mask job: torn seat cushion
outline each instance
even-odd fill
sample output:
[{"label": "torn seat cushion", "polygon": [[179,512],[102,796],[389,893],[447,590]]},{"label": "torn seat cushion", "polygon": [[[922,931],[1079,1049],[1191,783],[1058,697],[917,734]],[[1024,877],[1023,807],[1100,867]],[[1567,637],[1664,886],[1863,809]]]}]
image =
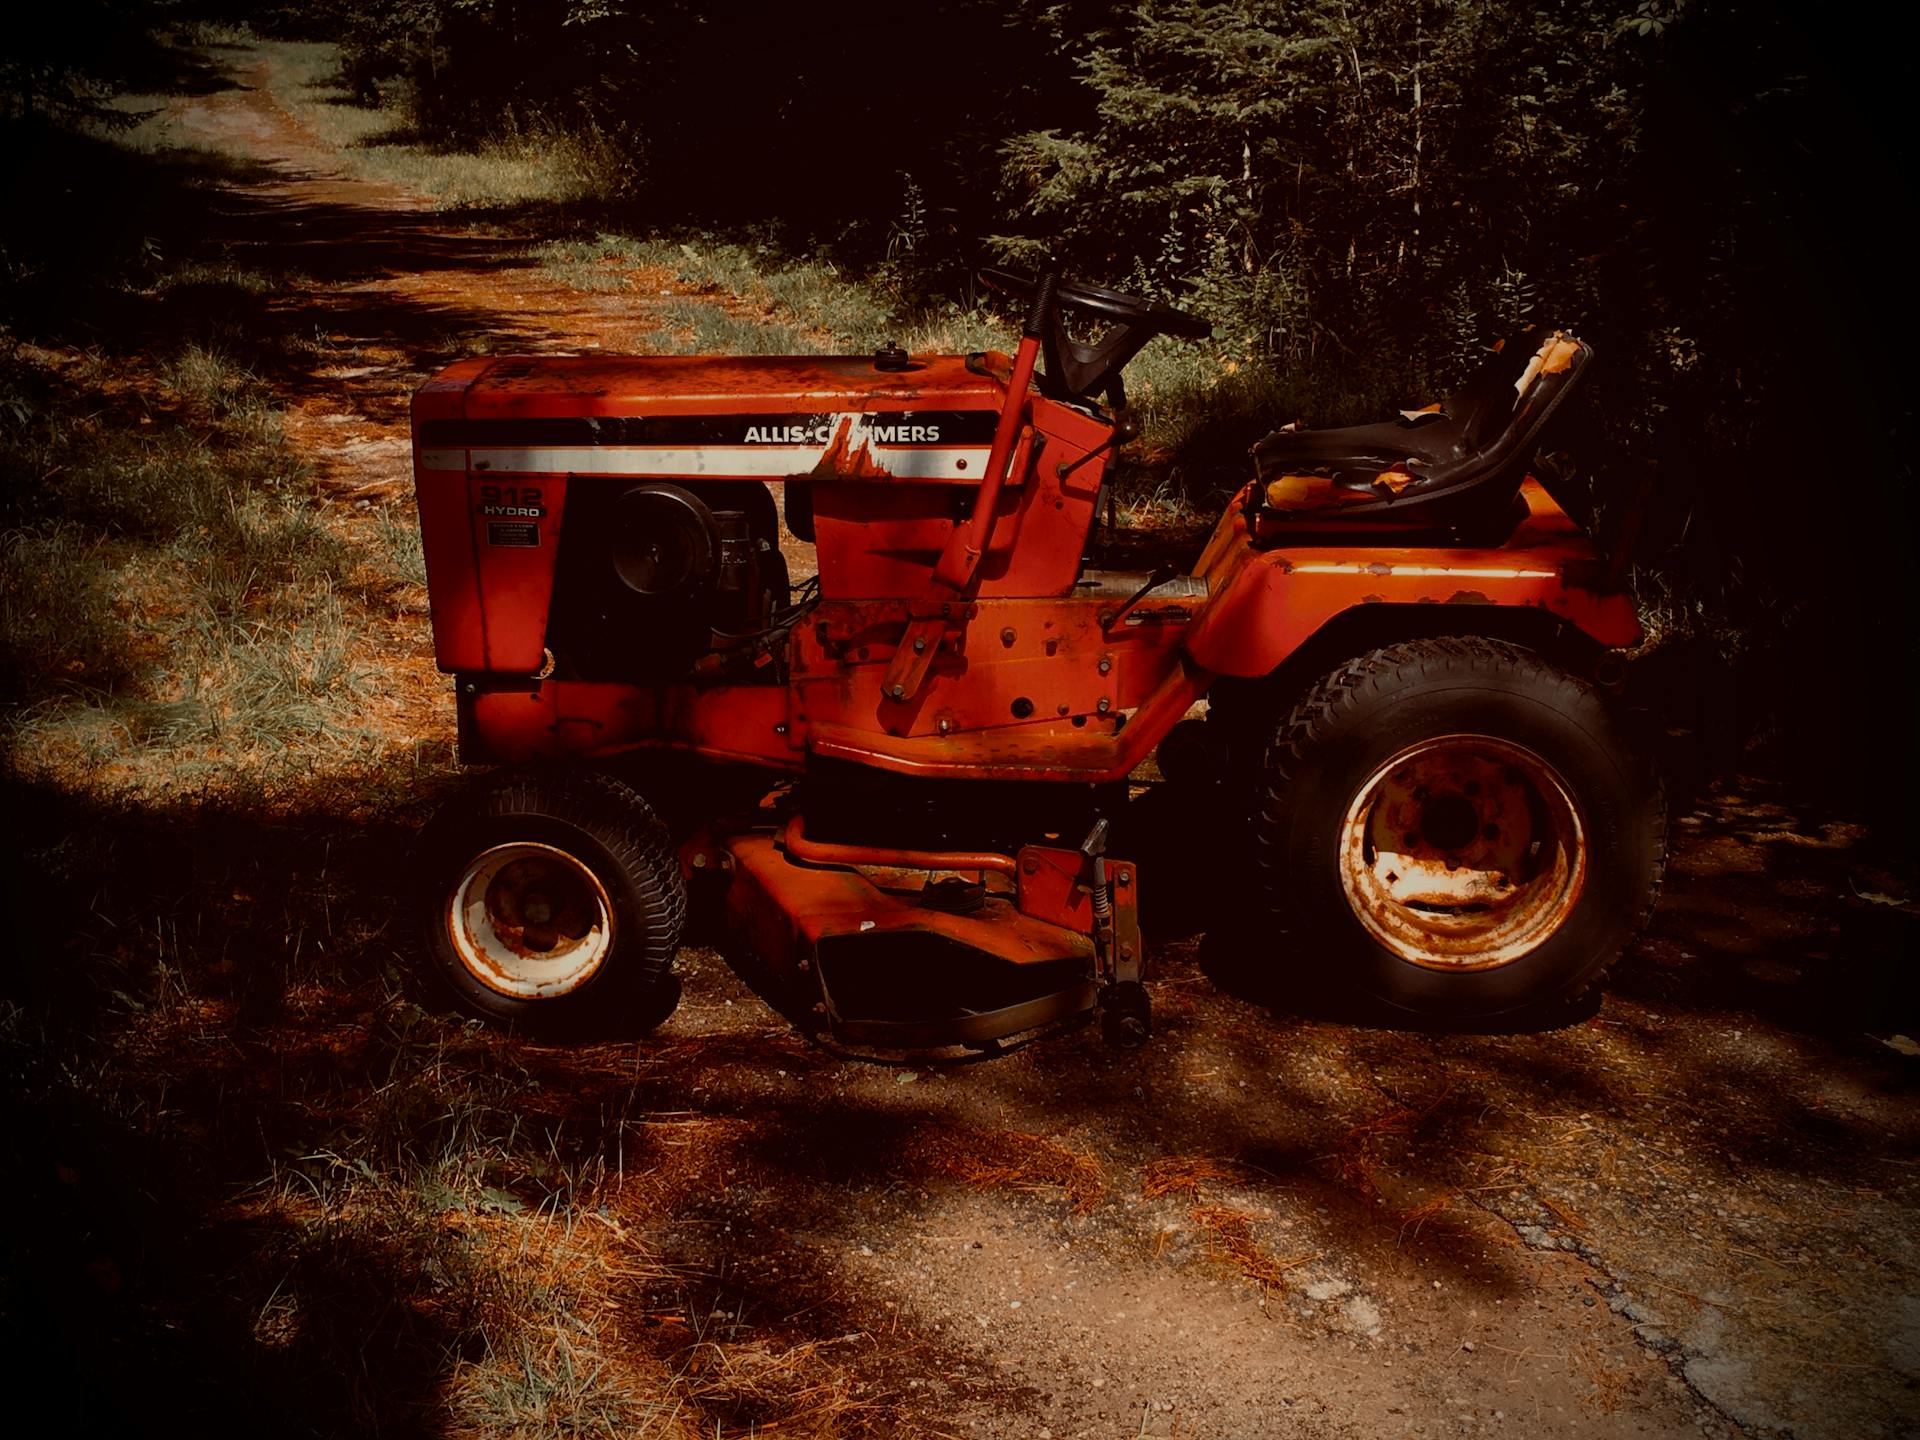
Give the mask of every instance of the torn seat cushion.
[{"label": "torn seat cushion", "polygon": [[1287,428],[1268,436],[1251,449],[1267,506],[1281,518],[1290,513],[1344,511],[1356,516],[1392,509],[1427,509],[1442,493],[1508,474],[1516,487],[1537,449],[1543,425],[1582,371],[1592,349],[1568,334],[1535,330],[1498,347],[1461,388],[1444,401],[1386,423],[1321,430]]}]

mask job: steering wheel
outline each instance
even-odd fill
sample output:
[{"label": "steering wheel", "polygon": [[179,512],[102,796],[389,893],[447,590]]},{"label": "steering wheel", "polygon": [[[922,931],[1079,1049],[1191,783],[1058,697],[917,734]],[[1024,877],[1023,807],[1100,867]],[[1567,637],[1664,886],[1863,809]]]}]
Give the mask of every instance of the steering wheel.
[{"label": "steering wheel", "polygon": [[[1192,313],[1081,282],[1062,279],[1056,282],[1055,297],[1061,307],[1123,325],[1149,327],[1152,331],[1190,340],[1203,340],[1212,336],[1211,322]],[[1039,281],[1032,274],[989,266],[979,271],[980,280],[992,289],[1021,300],[1030,300]]]},{"label": "steering wheel", "polygon": [[[1051,289],[1052,304],[1043,312],[1030,314],[1029,333],[1036,333],[1043,346],[1045,370],[1039,382],[1042,393],[1058,399],[1087,400],[1106,389],[1117,406],[1125,403],[1119,372],[1152,337],[1161,334],[1197,341],[1211,336],[1212,324],[1202,317],[1175,308],[1084,283],[1056,278]],[[1025,272],[989,267],[979,271],[981,281],[993,290],[1030,303],[1042,286],[1037,278]],[[1084,314],[1119,327],[1096,345],[1085,345],[1067,338],[1059,322],[1060,310]]]}]

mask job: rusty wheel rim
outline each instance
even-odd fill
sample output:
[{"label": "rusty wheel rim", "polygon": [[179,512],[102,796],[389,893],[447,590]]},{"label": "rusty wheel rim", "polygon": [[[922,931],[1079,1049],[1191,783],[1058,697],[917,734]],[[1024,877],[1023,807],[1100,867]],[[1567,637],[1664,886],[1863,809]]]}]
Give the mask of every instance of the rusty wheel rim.
[{"label": "rusty wheel rim", "polygon": [[554,998],[579,989],[601,969],[611,949],[614,929],[612,903],[604,887],[589,868],[562,849],[523,841],[497,846],[482,852],[469,863],[455,887],[447,917],[452,948],[470,975],[490,989],[515,998]]},{"label": "rusty wheel rim", "polygon": [[1548,762],[1521,746],[1484,735],[1452,735],[1423,742],[1394,755],[1360,786],[1347,810],[1341,837],[1340,871],[1344,892],[1357,920],[1379,943],[1403,960],[1440,972],[1486,970],[1511,964],[1537,949],[1563,926],[1578,901],[1587,870],[1586,826],[1568,787]]}]

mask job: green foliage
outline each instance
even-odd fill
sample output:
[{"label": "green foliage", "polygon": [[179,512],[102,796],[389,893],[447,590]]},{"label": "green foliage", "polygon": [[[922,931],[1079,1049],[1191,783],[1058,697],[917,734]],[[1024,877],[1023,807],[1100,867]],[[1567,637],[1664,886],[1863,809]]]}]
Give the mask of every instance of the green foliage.
[{"label": "green foliage", "polygon": [[1332,344],[1353,351],[1389,340],[1429,340],[1440,300],[1506,324],[1529,317],[1512,290],[1530,274],[1567,265],[1555,248],[1571,210],[1633,163],[1637,142],[1633,90],[1643,81],[1640,58],[1615,45],[1604,6],[1576,3],[1536,6],[1394,0],[1376,4],[1190,2],[1136,7],[1097,24],[1063,6],[1043,12],[1095,102],[1091,123],[1080,129],[1041,128],[1010,138],[1003,151],[1007,195],[1025,224],[998,240],[1009,255],[1056,248],[1090,273],[1126,275],[1158,295],[1187,299],[1216,318],[1227,351],[1293,358]]},{"label": "green foliage", "polygon": [[131,127],[139,118],[110,103],[140,69],[152,45],[147,32],[149,6],[120,0],[79,0],[75,3],[32,7],[29,13],[10,18],[5,48],[0,48],[0,121],[29,125],[96,124],[110,129]]}]

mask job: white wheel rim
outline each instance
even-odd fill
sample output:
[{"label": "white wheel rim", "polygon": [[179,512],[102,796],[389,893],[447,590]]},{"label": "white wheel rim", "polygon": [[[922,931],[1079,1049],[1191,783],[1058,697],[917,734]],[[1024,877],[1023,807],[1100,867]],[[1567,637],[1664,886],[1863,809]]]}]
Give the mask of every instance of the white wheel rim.
[{"label": "white wheel rim", "polygon": [[605,888],[589,867],[562,849],[537,843],[520,842],[496,846],[477,855],[467,866],[453,890],[446,917],[453,952],[470,975],[491,990],[519,999],[549,999],[572,993],[587,983],[604,965],[614,938],[613,906]]},{"label": "white wheel rim", "polygon": [[1526,748],[1487,736],[1466,734],[1439,737],[1402,750],[1378,768],[1356,791],[1342,826],[1339,863],[1342,886],[1356,919],[1372,937],[1397,957],[1425,968],[1451,972],[1485,970],[1509,965],[1537,949],[1562,928],[1579,899],[1587,873],[1586,826],[1570,791],[1553,766]]}]

